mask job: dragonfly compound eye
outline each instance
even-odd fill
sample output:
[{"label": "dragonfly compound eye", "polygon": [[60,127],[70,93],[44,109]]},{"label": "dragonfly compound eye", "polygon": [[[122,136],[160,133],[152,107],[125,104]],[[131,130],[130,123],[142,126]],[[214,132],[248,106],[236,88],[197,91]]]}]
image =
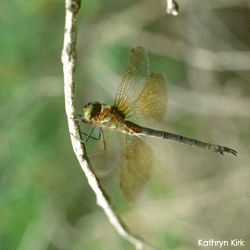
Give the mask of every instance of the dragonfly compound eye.
[{"label": "dragonfly compound eye", "polygon": [[83,109],[83,119],[88,123],[92,123],[94,118],[98,116],[100,114],[101,110],[101,104],[98,102],[94,102],[92,103],[88,103]]},{"label": "dragonfly compound eye", "polygon": [[94,103],[93,102],[93,107],[91,113],[91,118],[95,118],[97,115],[98,117],[101,111],[101,104],[98,102]]}]

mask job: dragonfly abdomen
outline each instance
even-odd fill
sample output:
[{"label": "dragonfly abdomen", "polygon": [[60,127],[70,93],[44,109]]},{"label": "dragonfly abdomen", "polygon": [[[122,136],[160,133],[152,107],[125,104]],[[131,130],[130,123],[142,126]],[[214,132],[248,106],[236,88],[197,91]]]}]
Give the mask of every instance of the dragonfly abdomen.
[{"label": "dragonfly abdomen", "polygon": [[237,153],[235,150],[222,146],[212,144],[204,142],[194,139],[189,138],[174,134],[163,131],[160,131],[147,128],[143,127],[141,127],[141,131],[140,134],[148,136],[155,137],[163,139],[165,139],[192,146],[206,150],[217,153],[220,153],[222,156],[224,152],[234,154],[236,157]]},{"label": "dragonfly abdomen", "polygon": [[130,132],[131,130],[136,133],[141,133],[142,127],[128,120],[125,120],[124,123],[126,127],[128,130],[128,134],[130,134],[129,130]]}]

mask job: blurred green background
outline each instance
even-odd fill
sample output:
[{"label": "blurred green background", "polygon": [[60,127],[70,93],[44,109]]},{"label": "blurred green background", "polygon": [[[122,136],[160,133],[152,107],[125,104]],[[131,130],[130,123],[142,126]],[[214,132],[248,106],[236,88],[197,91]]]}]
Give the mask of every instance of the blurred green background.
[{"label": "blurred green background", "polygon": [[[133,205],[126,204],[120,192],[115,175],[102,180],[123,220],[134,233],[142,235],[148,241],[161,249],[199,249],[197,239],[229,240],[234,239],[244,239],[246,249],[250,249],[250,128],[250,52],[249,5],[248,1],[222,0],[209,1],[179,0],[180,13],[177,17],[166,15],[166,1],[132,1],[84,0],[79,15],[77,48],[78,54],[76,73],[76,98],[78,114],[87,102],[96,101],[113,104],[115,95],[126,68],[131,48],[142,44],[149,53],[150,72],[164,71],[169,82],[168,112],[164,120],[157,128],[204,141],[227,146],[238,151],[238,156],[229,155],[223,156],[175,143],[151,138],[147,139],[154,152],[154,167],[151,178],[141,199]],[[0,131],[1,135],[0,154],[0,249],[6,250],[49,249],[53,250],[104,249],[134,249],[134,246],[118,235],[97,203],[96,199],[74,155],[70,141],[64,107],[62,64],[60,59],[63,41],[65,9],[63,1],[11,1],[0,1],[0,80],[1,84]],[[95,144],[91,141],[86,149],[94,150]],[[89,131],[89,127],[83,126],[81,131]],[[219,249],[214,246],[206,249]]]}]

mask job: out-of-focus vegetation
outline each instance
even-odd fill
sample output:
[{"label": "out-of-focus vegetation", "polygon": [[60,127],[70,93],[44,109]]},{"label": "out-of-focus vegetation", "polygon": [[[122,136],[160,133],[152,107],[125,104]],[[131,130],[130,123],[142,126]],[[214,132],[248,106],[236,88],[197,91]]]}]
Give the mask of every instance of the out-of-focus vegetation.
[{"label": "out-of-focus vegetation", "polygon": [[[103,181],[121,217],[134,233],[140,234],[157,247],[176,249],[198,249],[197,239],[231,240],[236,238],[244,240],[247,249],[250,245],[250,143],[250,97],[249,6],[245,1],[223,0],[211,1],[179,0],[180,14],[176,17],[165,14],[165,1],[134,1],[83,0],[79,16],[77,49],[78,57],[76,72],[76,93],[78,113],[88,101],[99,101],[113,105],[115,94],[126,68],[130,50],[137,45],[143,45],[148,51],[152,72],[159,71],[165,72],[169,83],[169,103],[167,116],[158,128],[171,132],[230,147],[238,151],[238,156],[228,155],[222,156],[183,145],[151,138],[147,140],[153,149],[155,157],[154,169],[150,180],[141,199],[133,205],[128,205],[121,195],[115,175]],[[0,135],[0,249],[6,250],[49,249],[57,250],[100,249],[135,249],[132,245],[118,235],[108,221],[103,211],[96,204],[95,196],[75,158],[69,138],[64,108],[62,66],[60,60],[64,28],[64,1],[0,1],[0,78],[1,84]],[[94,142],[90,142],[86,149],[94,151]],[[89,127],[83,126],[82,130],[89,131]]]}]

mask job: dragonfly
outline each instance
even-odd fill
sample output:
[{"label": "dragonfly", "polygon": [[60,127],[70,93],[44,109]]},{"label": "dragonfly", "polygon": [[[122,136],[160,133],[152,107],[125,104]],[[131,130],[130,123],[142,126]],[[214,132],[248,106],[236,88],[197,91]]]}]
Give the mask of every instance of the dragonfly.
[{"label": "dragonfly", "polygon": [[164,73],[160,72],[149,74],[149,62],[147,54],[145,50],[142,46],[138,46],[132,50],[129,59],[128,67],[117,92],[114,105],[108,105],[98,102],[91,102],[84,106],[83,111],[83,115],[79,115],[79,120],[88,125],[92,125],[92,128],[84,141],[84,144],[90,138],[95,128],[99,128],[99,134],[98,141],[102,136],[104,148],[101,154],[104,160],[103,165],[107,160],[108,150],[115,150],[110,139],[110,132],[116,130],[122,134],[121,138],[122,151],[120,169],[120,186],[127,201],[132,202],[136,200],[140,197],[144,186],[150,177],[152,168],[152,150],[142,136],[148,136],[177,142],[221,154],[228,153],[237,155],[236,151],[228,147],[216,145],[189,138],[179,135],[153,129],[148,127],[153,127],[162,120],[166,112],[167,104],[167,81]]}]

